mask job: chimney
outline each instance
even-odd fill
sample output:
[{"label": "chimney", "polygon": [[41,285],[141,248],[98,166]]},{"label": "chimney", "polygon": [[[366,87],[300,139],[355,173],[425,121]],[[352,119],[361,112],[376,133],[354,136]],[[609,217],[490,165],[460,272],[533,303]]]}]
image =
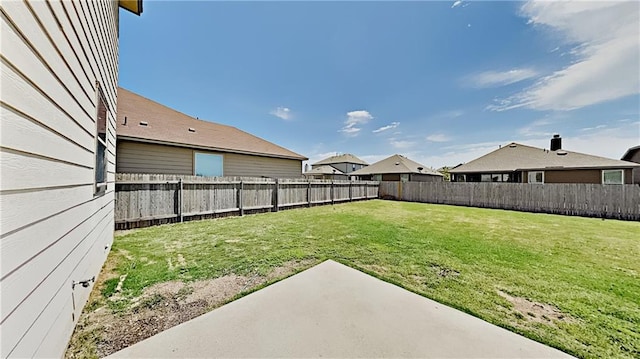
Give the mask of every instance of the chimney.
[{"label": "chimney", "polygon": [[554,134],[552,140],[551,138],[550,149],[552,151],[556,151],[562,149],[562,140],[559,134]]}]

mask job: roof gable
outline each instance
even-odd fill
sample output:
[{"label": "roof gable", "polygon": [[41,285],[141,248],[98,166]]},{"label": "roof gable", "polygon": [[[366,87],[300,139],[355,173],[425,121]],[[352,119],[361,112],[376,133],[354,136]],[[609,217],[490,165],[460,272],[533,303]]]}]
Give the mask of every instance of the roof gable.
[{"label": "roof gable", "polygon": [[342,163],[349,163],[367,165],[369,164],[352,154],[342,154],[340,155],[332,156],[324,159],[312,164],[312,166],[323,165],[335,164]]},{"label": "roof gable", "polygon": [[439,176],[443,176],[443,175],[427,167],[398,154],[396,154],[356,171],[350,173],[350,175],[358,176],[359,175],[367,175],[382,174],[397,173],[401,174],[410,173],[423,174]]},{"label": "roof gable", "polygon": [[635,156],[640,150],[640,145],[639,145],[632,147],[627,150],[621,159],[622,160],[636,162],[632,160]]},{"label": "roof gable", "polygon": [[117,123],[116,130],[118,138],[148,142],[155,142],[195,148],[203,148],[216,151],[241,153],[272,157],[306,160],[307,158],[294,152],[231,126],[197,119],[153,101],[122,88],[118,88],[117,117]]},{"label": "roof gable", "polygon": [[451,173],[492,172],[511,172],[519,170],[567,169],[576,168],[628,168],[636,166],[634,163],[564,150],[551,151],[544,149],[513,142],[509,144],[471,161],[467,163],[450,170]]}]

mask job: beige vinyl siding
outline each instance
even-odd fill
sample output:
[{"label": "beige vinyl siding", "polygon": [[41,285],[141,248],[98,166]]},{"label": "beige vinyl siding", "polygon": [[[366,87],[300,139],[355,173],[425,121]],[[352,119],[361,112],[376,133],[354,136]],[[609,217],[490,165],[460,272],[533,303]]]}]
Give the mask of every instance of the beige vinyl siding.
[{"label": "beige vinyl siding", "polygon": [[[117,32],[118,11],[117,2],[97,0],[93,1],[3,1],[1,13],[1,107],[0,190],[1,226],[0,243],[1,268],[0,291],[2,296],[0,315],[1,357],[62,357],[73,328],[93,286],[72,288],[72,282],[97,276],[113,241],[113,217],[115,166],[115,120],[118,61]],[[105,195],[94,197],[94,184],[96,117],[96,82],[100,83],[109,107],[107,137],[107,189]]]},{"label": "beige vinyl siding", "polygon": [[116,171],[119,173],[136,173],[159,174],[172,174],[193,175],[193,150],[181,147],[126,141],[117,141],[117,156]]},{"label": "beige vinyl siding", "polygon": [[229,153],[224,153],[224,176],[262,177],[283,178],[298,178],[302,177],[302,164],[301,160],[285,159],[279,158],[255,156]]},{"label": "beige vinyl siding", "polygon": [[302,164],[301,160],[286,159],[262,156],[189,149],[182,147],[127,141],[118,141],[117,148],[117,163],[116,168],[118,173],[176,174],[189,175],[194,175],[193,160],[194,152],[223,155],[223,176],[257,177],[290,178],[302,178]]}]

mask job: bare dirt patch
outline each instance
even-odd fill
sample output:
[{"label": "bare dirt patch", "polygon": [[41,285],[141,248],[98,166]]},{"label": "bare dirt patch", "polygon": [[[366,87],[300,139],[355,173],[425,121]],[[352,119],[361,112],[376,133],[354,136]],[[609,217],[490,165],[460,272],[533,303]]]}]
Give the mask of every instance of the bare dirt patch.
[{"label": "bare dirt patch", "polygon": [[518,317],[529,321],[550,324],[554,322],[569,322],[573,321],[570,317],[563,313],[556,307],[552,305],[533,301],[525,298],[512,296],[498,289],[497,293],[508,301],[513,305],[513,310],[516,312]]},{"label": "bare dirt patch", "polygon": [[[217,278],[186,283],[178,281],[159,283],[149,287],[139,297],[128,300],[126,308],[116,313],[106,305],[95,309],[88,305],[81,317],[74,333],[65,357],[70,358],[103,357],[134,344],[158,333],[203,314],[231,300],[242,293],[248,291],[275,280],[283,278],[312,265],[314,261],[307,260],[303,261],[292,261],[274,269],[266,275],[241,276],[232,274]],[[92,298],[98,303],[100,298]],[[116,295],[117,301],[123,298]]]}]

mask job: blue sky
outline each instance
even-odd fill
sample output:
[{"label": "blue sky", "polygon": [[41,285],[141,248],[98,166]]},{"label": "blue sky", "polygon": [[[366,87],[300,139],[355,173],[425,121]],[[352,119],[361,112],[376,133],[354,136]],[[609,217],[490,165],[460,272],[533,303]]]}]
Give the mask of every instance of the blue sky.
[{"label": "blue sky", "polygon": [[640,2],[494,2],[472,1],[403,2],[283,2],[145,1],[141,18],[123,13],[120,19],[120,86],[197,118],[232,125],[309,157],[311,163],[336,153],[352,153],[371,163],[397,152],[432,168],[466,162],[512,141],[548,148],[552,133],[561,133],[565,149],[619,159],[628,147],[640,144]]}]

